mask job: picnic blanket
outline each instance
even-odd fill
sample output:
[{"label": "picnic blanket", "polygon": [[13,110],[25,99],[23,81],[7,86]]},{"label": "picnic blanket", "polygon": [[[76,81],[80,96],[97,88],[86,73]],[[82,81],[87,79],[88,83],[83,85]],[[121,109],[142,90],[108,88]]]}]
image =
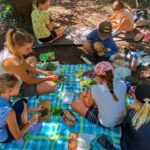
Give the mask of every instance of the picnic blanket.
[{"label": "picnic blanket", "polygon": [[[80,64],[76,65],[60,65],[60,73],[65,75],[67,77],[67,81],[58,86],[56,90],[53,93],[41,95],[37,98],[37,96],[30,97],[28,98],[29,108],[33,108],[37,106],[42,100],[51,100],[51,105],[54,107],[66,109],[69,108],[74,113],[78,120],[74,127],[69,127],[65,124],[60,115],[58,116],[51,116],[51,118],[49,122],[43,122],[42,127],[42,129],[37,131],[37,132],[31,134],[28,133],[24,136],[25,142],[24,144],[20,144],[15,141],[10,142],[12,143],[4,144],[0,144],[0,150],[4,149],[5,150],[36,150],[42,150],[40,149],[47,150],[66,150],[68,149],[68,145],[69,137],[71,132],[75,132],[81,134],[83,133],[88,134],[97,134],[99,135],[105,133],[103,134],[109,135],[113,142],[113,145],[118,149],[116,150],[120,150],[120,143],[121,131],[120,127],[109,129],[99,127],[91,123],[76,113],[71,109],[70,105],[64,104],[62,103],[63,95],[66,90],[70,90],[77,94],[75,94],[74,99],[78,99],[78,94],[84,90],[81,86],[80,83],[80,79],[76,78],[75,76],[75,72],[80,69],[85,70],[85,71],[93,68],[93,66],[83,64]],[[128,103],[130,103],[130,101],[128,98]]]}]

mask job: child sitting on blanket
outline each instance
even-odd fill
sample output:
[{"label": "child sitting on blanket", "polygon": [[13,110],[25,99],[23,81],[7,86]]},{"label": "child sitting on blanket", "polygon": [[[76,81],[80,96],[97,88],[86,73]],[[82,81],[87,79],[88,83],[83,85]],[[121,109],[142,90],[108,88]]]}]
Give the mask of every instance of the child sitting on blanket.
[{"label": "child sitting on blanket", "polygon": [[[132,104],[132,108],[127,114],[123,121],[122,126],[122,136],[120,141],[122,150],[149,150],[150,148],[150,84],[146,83],[144,83],[137,86],[135,92],[135,102],[136,103]],[[104,135],[103,138],[104,142],[102,144],[105,149],[110,150],[110,145],[111,147],[111,149],[114,150],[112,145],[109,140],[108,140],[106,135]]]},{"label": "child sitting on blanket", "polygon": [[123,31],[128,32],[133,30],[134,26],[134,18],[132,13],[129,9],[129,7],[127,7],[121,0],[117,0],[115,1],[114,1],[113,5],[113,9],[114,13],[113,14],[107,21],[110,21],[111,22],[113,27],[113,31],[112,35],[114,36]]},{"label": "child sitting on blanket", "polygon": [[19,100],[13,105],[11,104],[10,100],[12,96],[16,96],[18,94],[19,90],[19,81],[17,77],[15,75],[6,73],[0,75],[0,143],[6,143],[11,141],[15,139],[19,139],[22,138],[25,133],[32,130],[32,132],[37,130],[40,129],[41,124],[35,124],[38,120],[39,115],[35,115],[29,120],[27,120],[27,117],[28,113],[33,112],[40,110],[40,105],[38,108],[30,110],[27,110],[27,100],[24,98],[23,98]]},{"label": "child sitting on blanket", "polygon": [[122,122],[123,118],[126,114],[125,99],[126,89],[126,85],[121,81],[114,81],[114,70],[112,66],[109,62],[103,61],[99,63],[98,63],[95,68],[94,70],[98,83],[97,85],[93,85],[90,90],[86,93],[83,94],[79,99],[72,102],[71,107],[78,113],[93,123],[100,126],[107,127],[114,127]]},{"label": "child sitting on blanket", "polygon": [[146,83],[139,85],[136,87],[135,94],[135,102],[133,106],[132,104],[132,110],[129,111],[123,122],[122,127],[121,147],[124,150],[141,150],[141,149],[145,150],[149,150],[150,148],[150,108],[150,84]]},{"label": "child sitting on blanket", "polygon": [[31,15],[32,21],[33,30],[37,39],[41,42],[43,43],[46,42],[44,43],[52,42],[59,38],[63,36],[64,32],[64,28],[62,27],[61,27],[57,29],[53,29],[58,26],[50,20],[50,18],[47,12],[45,11],[49,8],[50,0],[37,0],[36,2],[36,6],[34,10],[33,10]]},{"label": "child sitting on blanket", "polygon": [[91,58],[94,63],[97,63],[104,60],[108,60],[110,56],[116,54],[118,51],[118,49],[115,43],[112,38],[111,31],[112,33],[112,26],[110,22],[104,21],[105,22],[101,22],[98,29],[94,29],[86,38],[86,41],[83,42],[83,47],[86,52],[90,55],[91,55]]}]

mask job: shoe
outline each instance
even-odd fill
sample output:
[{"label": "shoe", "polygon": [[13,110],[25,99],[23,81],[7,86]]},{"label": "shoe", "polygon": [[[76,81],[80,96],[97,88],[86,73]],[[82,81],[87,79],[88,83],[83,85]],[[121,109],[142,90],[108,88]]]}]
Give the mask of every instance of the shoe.
[{"label": "shoe", "polygon": [[144,36],[143,42],[148,43],[150,40],[150,32],[148,33]]},{"label": "shoe", "polygon": [[139,42],[137,41],[141,41],[144,37],[144,33],[140,32],[139,33],[138,32],[134,38],[134,41]]},{"label": "shoe", "polygon": [[37,41],[39,45],[43,45],[43,41],[42,43],[41,41],[37,39]]}]

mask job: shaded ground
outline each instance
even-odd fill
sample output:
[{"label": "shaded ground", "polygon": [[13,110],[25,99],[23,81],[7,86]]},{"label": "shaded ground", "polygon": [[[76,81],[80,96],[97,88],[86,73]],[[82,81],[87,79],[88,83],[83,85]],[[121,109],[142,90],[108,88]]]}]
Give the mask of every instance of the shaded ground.
[{"label": "shaded ground", "polygon": [[[72,27],[72,26],[77,28],[86,26],[89,27],[94,27],[98,26],[100,22],[105,20],[111,15],[112,11],[111,6],[108,0],[79,0],[73,0],[75,1],[69,0],[61,0],[63,1],[57,0],[53,0],[49,9],[50,15],[52,18],[58,22],[60,22],[63,26],[68,27]],[[68,64],[73,64],[82,63],[82,60],[80,60],[80,55],[84,55],[84,54],[80,49],[78,46],[52,46],[54,47],[50,47],[35,49],[34,51],[36,56],[37,56],[42,52],[46,52],[52,49],[52,50],[56,50],[57,59],[61,62],[59,63]],[[119,48],[122,49],[125,47],[131,47],[135,49],[141,49],[141,50],[145,49],[150,52],[150,43],[148,44],[144,44],[140,42],[136,43],[132,41],[119,41],[117,42],[116,42]],[[1,46],[4,41],[4,36],[0,36],[0,40]],[[5,26],[3,30],[1,26],[0,25],[1,30],[4,31],[2,35],[5,35]]]},{"label": "shaded ground", "polygon": [[[65,0],[61,1],[57,0],[52,2],[51,7],[50,6],[49,11],[52,17],[53,18],[62,24],[63,26],[68,27],[72,27],[72,26],[77,28],[86,26],[89,27],[94,27],[98,26],[100,22],[105,20],[111,15],[112,11],[111,6],[110,8],[110,3],[107,2],[106,4],[100,2],[87,0],[77,1],[79,0],[70,1],[72,0]],[[47,50],[52,49],[56,50],[57,58],[60,62],[61,63],[66,64],[64,63],[74,64],[79,63],[83,63],[81,59],[80,60],[80,55],[85,55],[78,46],[54,46],[56,47],[49,48],[45,48],[36,50],[36,54],[38,55],[41,51],[49,51]],[[120,49],[124,49],[124,47],[129,47],[136,49],[141,49],[141,50],[145,49],[150,52],[150,44],[145,44],[140,42],[136,43],[132,41],[118,41],[117,44]]]}]

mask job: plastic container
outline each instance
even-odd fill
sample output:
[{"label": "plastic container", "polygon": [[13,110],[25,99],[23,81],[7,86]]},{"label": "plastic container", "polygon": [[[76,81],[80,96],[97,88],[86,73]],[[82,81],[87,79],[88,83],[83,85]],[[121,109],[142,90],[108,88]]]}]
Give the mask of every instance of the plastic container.
[{"label": "plastic container", "polygon": [[138,63],[138,57],[135,55],[134,54],[131,58],[131,60],[130,67],[132,71],[136,71],[136,70]]},{"label": "plastic container", "polygon": [[80,57],[86,64],[90,65],[94,64],[92,62],[85,57],[84,56],[80,56]]}]

